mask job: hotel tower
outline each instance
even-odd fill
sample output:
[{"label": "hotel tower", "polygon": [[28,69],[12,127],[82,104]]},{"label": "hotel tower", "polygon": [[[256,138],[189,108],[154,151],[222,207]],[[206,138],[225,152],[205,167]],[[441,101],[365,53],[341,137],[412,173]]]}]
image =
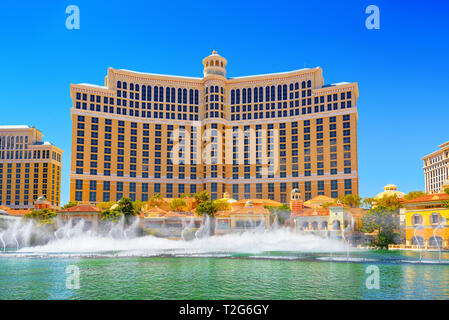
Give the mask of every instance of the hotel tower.
[{"label": "hotel tower", "polygon": [[357,106],[358,90],[357,83],[341,83],[325,85],[321,68],[308,68],[287,72],[228,78],[226,74],[227,60],[215,51],[203,60],[203,77],[188,77],[146,73],[109,68],[104,86],[85,84],[71,84],[72,150],[70,185],[70,200],[85,203],[116,201],[124,197],[146,202],[155,193],[168,198],[207,190],[213,199],[223,197],[225,191],[235,199],[266,198],[288,203],[292,189],[298,188],[305,201],[319,194],[335,198],[347,194],[358,194],[357,131]]},{"label": "hotel tower", "polygon": [[49,142],[42,141],[43,134],[36,128],[25,125],[13,125],[11,126],[0,126],[0,205],[4,205],[12,209],[28,209],[32,208],[35,201],[42,196],[46,197],[50,204],[51,208],[57,209],[60,204],[61,168],[62,164],[61,160],[63,151]]}]

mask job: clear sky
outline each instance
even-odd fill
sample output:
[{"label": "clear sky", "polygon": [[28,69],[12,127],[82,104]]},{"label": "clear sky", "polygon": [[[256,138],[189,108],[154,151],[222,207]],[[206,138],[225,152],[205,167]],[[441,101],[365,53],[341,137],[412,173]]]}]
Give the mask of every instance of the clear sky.
[{"label": "clear sky", "polygon": [[[449,140],[449,2],[436,0],[420,1],[242,1],[101,1],[0,1],[0,71],[0,124],[32,124],[44,133],[44,138],[63,149],[62,204],[68,202],[71,140],[70,97],[69,83],[89,83],[103,85],[108,66],[145,72],[192,76],[202,76],[201,60],[215,49],[228,60],[228,77],[286,71],[308,67],[322,66],[325,83],[358,82],[360,95],[358,102],[358,137],[360,192],[361,196],[374,196],[388,183],[396,183],[401,191],[424,190],[424,182],[421,157],[437,149],[439,144]],[[365,26],[365,8],[372,3],[380,8],[380,30],[368,30]],[[80,30],[69,30],[65,28],[66,6],[74,4],[80,8]]]}]

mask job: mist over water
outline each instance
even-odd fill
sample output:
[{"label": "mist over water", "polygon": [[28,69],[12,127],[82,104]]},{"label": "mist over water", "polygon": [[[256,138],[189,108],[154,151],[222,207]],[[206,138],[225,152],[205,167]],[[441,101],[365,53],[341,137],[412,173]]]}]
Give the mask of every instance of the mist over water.
[{"label": "mist over water", "polygon": [[[196,234],[196,238],[190,241],[182,240],[174,240],[150,236],[138,236],[138,218],[125,225],[123,218],[120,222],[106,224],[97,230],[85,227],[83,219],[78,222],[70,221],[62,225],[57,230],[45,236],[49,239],[45,244],[31,246],[30,242],[35,226],[21,222],[16,222],[7,229],[0,232],[1,237],[9,246],[8,255],[23,256],[59,256],[63,255],[74,256],[99,256],[106,257],[149,256],[171,255],[178,256],[193,256],[202,255],[223,256],[235,254],[262,254],[266,252],[316,253],[335,252],[344,252],[348,249],[343,242],[310,235],[299,234],[283,228],[275,228],[271,230],[256,229],[239,233],[211,236],[208,232],[201,229]],[[13,239],[27,239],[18,244],[12,243]],[[0,252],[2,248],[0,241]]]}]

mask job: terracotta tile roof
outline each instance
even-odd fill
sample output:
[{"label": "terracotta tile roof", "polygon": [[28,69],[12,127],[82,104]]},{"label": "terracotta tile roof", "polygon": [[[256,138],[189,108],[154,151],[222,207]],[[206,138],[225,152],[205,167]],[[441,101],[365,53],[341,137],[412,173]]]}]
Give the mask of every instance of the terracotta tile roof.
[{"label": "terracotta tile roof", "polygon": [[16,216],[28,214],[29,213],[33,211],[30,209],[7,209],[9,210],[4,210],[10,215],[16,215]]},{"label": "terracotta tile roof", "polygon": [[329,210],[327,209],[320,209],[308,208],[304,208],[303,210],[296,214],[292,214],[292,218],[300,216],[328,216],[329,214]]},{"label": "terracotta tile roof", "polygon": [[280,206],[283,204],[281,203],[273,200],[267,199],[244,199],[237,201],[233,204],[239,205],[237,204],[241,204],[245,205],[249,200],[254,206],[256,204],[274,206]]},{"label": "terracotta tile roof", "polygon": [[412,200],[406,201],[405,202],[406,204],[411,203],[429,202],[436,201],[449,200],[449,194],[445,193],[439,193],[437,194],[430,194],[422,196]]},{"label": "terracotta tile roof", "polygon": [[102,211],[98,208],[90,205],[77,205],[72,207],[64,209],[59,212],[63,213],[67,213],[84,212],[98,212]]}]

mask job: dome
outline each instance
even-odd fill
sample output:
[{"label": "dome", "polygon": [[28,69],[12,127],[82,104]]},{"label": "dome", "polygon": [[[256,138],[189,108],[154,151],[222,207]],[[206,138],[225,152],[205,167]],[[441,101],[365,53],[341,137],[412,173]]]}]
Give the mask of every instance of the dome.
[{"label": "dome", "polygon": [[223,200],[227,202],[228,203],[232,203],[236,202],[236,200],[230,197],[229,193],[227,192],[226,192],[223,194],[223,198],[220,200]]},{"label": "dome", "polygon": [[396,195],[399,198],[403,198],[405,195],[405,193],[398,191],[397,190],[397,186],[393,184],[389,184],[384,187],[384,191],[378,194],[373,198],[378,199],[380,199],[384,197],[388,197]]},{"label": "dome", "polygon": [[244,207],[247,208],[253,207],[252,201],[250,200],[246,201],[246,202]]}]

